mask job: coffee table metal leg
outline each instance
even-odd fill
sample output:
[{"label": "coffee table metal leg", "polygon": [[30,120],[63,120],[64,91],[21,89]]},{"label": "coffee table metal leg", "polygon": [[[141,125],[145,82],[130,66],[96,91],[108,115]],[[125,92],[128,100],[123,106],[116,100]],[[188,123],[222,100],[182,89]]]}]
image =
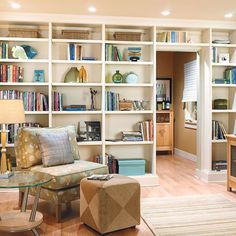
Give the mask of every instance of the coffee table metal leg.
[{"label": "coffee table metal leg", "polygon": [[32,209],[29,221],[31,222],[35,220],[36,212],[38,204],[40,194],[41,186],[37,186],[36,189],[36,193],[34,201],[32,208]]},{"label": "coffee table metal leg", "polygon": [[28,196],[29,192],[29,187],[26,187],[25,190],[22,204],[21,208],[21,212],[25,212],[27,207]]},{"label": "coffee table metal leg", "polygon": [[33,229],[31,230],[34,236],[40,236],[40,234],[35,230],[37,229]]}]

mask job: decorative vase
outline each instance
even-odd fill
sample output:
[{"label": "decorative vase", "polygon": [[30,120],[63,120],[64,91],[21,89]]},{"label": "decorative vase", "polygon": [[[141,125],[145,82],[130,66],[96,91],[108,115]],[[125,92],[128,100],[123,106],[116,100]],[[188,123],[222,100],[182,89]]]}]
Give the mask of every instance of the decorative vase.
[{"label": "decorative vase", "polygon": [[127,83],[137,83],[138,79],[138,77],[136,73],[132,72],[127,72],[129,73],[125,73],[123,77],[124,77],[124,82]]},{"label": "decorative vase", "polygon": [[71,67],[70,69],[66,74],[64,80],[65,83],[73,83],[77,82],[77,78],[79,77],[79,72],[77,68],[78,67]]},{"label": "decorative vase", "polygon": [[116,72],[114,75],[113,73],[112,80],[114,83],[122,83],[123,82],[123,78],[122,74],[118,71],[120,70],[116,70]]},{"label": "decorative vase", "polygon": [[26,54],[29,59],[33,59],[37,54],[37,52],[34,48],[29,45],[21,45],[21,46],[24,50]]}]

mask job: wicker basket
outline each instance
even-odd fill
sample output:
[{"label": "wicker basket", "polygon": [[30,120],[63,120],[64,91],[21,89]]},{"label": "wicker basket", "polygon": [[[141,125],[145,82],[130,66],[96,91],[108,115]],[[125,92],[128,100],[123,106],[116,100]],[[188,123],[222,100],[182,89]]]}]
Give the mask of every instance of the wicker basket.
[{"label": "wicker basket", "polygon": [[62,30],[62,38],[67,39],[85,39],[85,40],[89,39],[89,31],[83,30]]},{"label": "wicker basket", "polygon": [[122,41],[141,41],[141,33],[139,32],[115,32],[114,35],[113,34],[115,40]]},{"label": "wicker basket", "polygon": [[32,29],[16,28],[10,28],[9,31],[9,37],[15,37],[30,38],[39,38],[39,33],[38,29]]}]

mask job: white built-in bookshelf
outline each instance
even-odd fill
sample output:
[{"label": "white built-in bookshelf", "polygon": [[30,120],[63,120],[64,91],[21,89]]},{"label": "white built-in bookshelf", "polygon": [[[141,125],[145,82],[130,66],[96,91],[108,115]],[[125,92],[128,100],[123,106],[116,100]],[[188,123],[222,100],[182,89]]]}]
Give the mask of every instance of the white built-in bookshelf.
[{"label": "white built-in bookshelf", "polygon": [[[156,51],[199,51],[202,62],[201,67],[202,71],[200,80],[204,80],[206,85],[200,87],[204,89],[198,94],[212,94],[212,98],[206,104],[199,102],[201,115],[199,117],[202,127],[209,127],[203,130],[198,126],[201,148],[199,159],[208,158],[207,167],[198,167],[200,171],[208,169],[209,174],[212,170],[211,166],[212,160],[218,159],[217,155],[220,150],[226,157],[226,140],[211,140],[211,125],[212,119],[220,120],[224,125],[227,132],[232,134],[236,111],[232,109],[232,97],[235,92],[236,85],[230,84],[214,84],[210,81],[223,75],[225,68],[236,66],[236,60],[223,65],[217,62],[212,63],[211,56],[212,47],[216,47],[218,52],[229,53],[230,57],[234,56],[236,45],[235,29],[228,27],[216,28],[207,24],[188,23],[170,21],[166,23],[155,21],[151,25],[149,21],[137,20],[124,21],[87,19],[75,18],[63,21],[56,17],[51,19],[47,17],[41,22],[39,16],[31,17],[28,23],[19,20],[12,20],[2,16],[0,24],[0,42],[7,42],[10,48],[16,45],[27,44],[38,50],[38,55],[32,60],[6,59],[0,59],[0,63],[16,65],[24,67],[24,83],[0,83],[0,90],[15,89],[23,91],[35,91],[45,93],[48,97],[48,111],[26,112],[26,120],[30,122],[37,122],[46,127],[53,127],[74,124],[78,126],[79,121],[101,121],[101,141],[78,142],[81,159],[93,161],[93,157],[98,154],[103,155],[103,163],[105,163],[105,154],[109,153],[118,158],[146,158],[146,173],[155,176],[156,172],[156,88],[155,84],[156,78],[156,67],[158,63],[156,59]],[[105,91],[112,91],[120,94],[120,99],[149,101],[149,109],[142,111],[105,111]],[[124,142],[120,141],[113,142],[108,140],[120,138],[120,131],[138,130],[138,121],[153,120],[153,141]],[[98,93],[96,97],[96,111],[52,111],[52,91],[63,93],[63,105],[82,104],[90,105],[90,88],[96,89]],[[64,83],[65,74],[72,67],[81,67],[85,68],[88,74],[88,83]],[[20,27],[38,28],[40,32],[40,38],[24,38],[8,37],[8,27]],[[96,60],[68,60],[67,51],[69,42],[82,45],[83,51],[83,56],[96,57]],[[117,69],[123,74],[127,72],[135,72],[138,76],[138,82],[134,84],[122,83],[113,83],[111,79]],[[186,32],[186,40],[169,42],[157,41],[158,35],[164,32]],[[85,30],[89,31],[89,39],[73,39],[61,38],[61,30]],[[108,44],[117,47],[124,55],[124,59],[120,61],[106,61],[105,50]],[[113,36],[114,32],[141,32],[141,40],[133,41],[115,41]],[[141,60],[137,62],[128,61],[125,55],[127,47],[140,47],[142,52]],[[229,109],[225,110],[208,109],[211,105],[212,100],[221,97],[230,99]],[[45,83],[34,83],[33,78],[35,69],[45,70]],[[216,44],[211,42],[215,39],[230,39],[232,44]],[[10,143],[8,147],[14,147]],[[214,176],[218,174],[214,172]]]}]

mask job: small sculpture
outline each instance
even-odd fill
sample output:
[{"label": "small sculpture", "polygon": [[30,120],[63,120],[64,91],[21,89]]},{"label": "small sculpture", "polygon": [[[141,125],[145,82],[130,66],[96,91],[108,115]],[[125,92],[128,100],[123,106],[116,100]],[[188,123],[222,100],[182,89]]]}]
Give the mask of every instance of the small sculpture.
[{"label": "small sculpture", "polygon": [[81,66],[81,68],[79,70],[79,81],[76,82],[84,83],[87,82],[87,73],[84,67],[85,66]]},{"label": "small sculpture", "polygon": [[95,110],[95,95],[96,95],[98,91],[91,88],[90,87],[91,101],[91,110]]},{"label": "small sculpture", "polygon": [[21,46],[24,50],[28,58],[28,59],[32,59],[37,55],[37,51],[32,47],[29,45],[21,45]]},{"label": "small sculpture", "polygon": [[12,54],[14,58],[21,59],[28,59],[27,55],[23,47],[19,46],[16,46],[12,48]]}]

